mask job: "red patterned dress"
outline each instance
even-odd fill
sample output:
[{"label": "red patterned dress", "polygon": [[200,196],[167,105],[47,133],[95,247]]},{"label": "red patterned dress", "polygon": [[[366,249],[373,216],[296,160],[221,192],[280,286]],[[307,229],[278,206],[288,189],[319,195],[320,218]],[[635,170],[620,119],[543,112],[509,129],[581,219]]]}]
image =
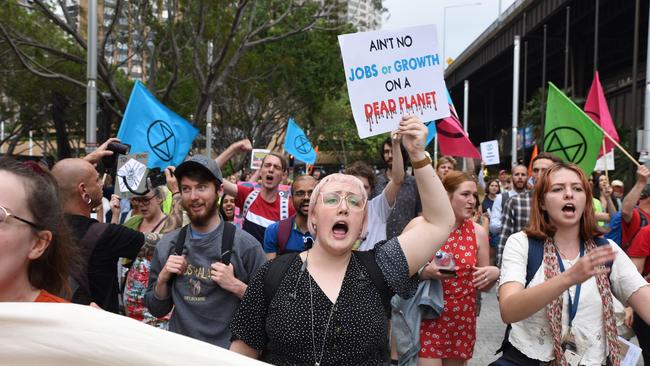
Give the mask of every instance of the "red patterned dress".
[{"label": "red patterned dress", "polygon": [[420,331],[420,348],[419,357],[424,358],[447,359],[460,359],[467,360],[472,358],[476,335],[476,290],[472,283],[473,277],[473,267],[477,265],[477,255],[478,247],[473,222],[469,219],[463,222],[460,227],[454,230],[440,250],[449,253],[453,253],[456,266],[458,267],[457,278],[443,280],[444,308],[440,318],[422,321]]}]

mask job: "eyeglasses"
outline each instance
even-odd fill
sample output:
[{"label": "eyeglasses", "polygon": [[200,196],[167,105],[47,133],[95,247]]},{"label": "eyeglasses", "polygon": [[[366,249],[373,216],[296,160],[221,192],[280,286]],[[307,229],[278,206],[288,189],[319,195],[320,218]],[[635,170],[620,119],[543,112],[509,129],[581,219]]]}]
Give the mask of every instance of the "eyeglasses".
[{"label": "eyeglasses", "polygon": [[132,198],[132,201],[134,205],[148,205],[150,202],[155,196],[150,196],[152,197],[146,197]]},{"label": "eyeglasses", "polygon": [[4,223],[9,217],[13,217],[13,218],[29,225],[36,229],[39,229],[39,226],[32,222],[28,220],[22,218],[13,214],[9,213],[5,207],[0,206],[0,223]]},{"label": "eyeglasses", "polygon": [[312,195],[313,191],[314,190],[303,191],[305,190],[299,190],[295,192],[294,191],[293,195],[298,198],[308,197]]},{"label": "eyeglasses", "polygon": [[323,205],[327,207],[339,207],[342,201],[345,199],[348,208],[355,211],[360,211],[364,209],[367,201],[360,195],[348,192],[321,192],[320,194],[322,201]]}]

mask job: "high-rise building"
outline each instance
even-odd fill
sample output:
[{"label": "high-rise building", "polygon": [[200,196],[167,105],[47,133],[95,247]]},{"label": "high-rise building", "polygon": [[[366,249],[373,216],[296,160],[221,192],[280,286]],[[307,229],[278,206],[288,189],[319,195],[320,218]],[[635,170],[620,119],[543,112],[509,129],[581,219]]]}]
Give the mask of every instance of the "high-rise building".
[{"label": "high-rise building", "polygon": [[345,6],[344,12],[346,16],[347,21],[351,23],[360,31],[378,30],[381,26],[382,20],[381,2],[377,0],[347,0]]}]

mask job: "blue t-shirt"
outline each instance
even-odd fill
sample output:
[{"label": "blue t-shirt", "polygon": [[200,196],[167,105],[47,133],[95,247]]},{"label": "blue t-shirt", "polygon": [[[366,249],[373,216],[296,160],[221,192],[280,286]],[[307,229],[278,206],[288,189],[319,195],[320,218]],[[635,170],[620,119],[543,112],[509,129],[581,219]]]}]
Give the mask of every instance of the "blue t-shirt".
[{"label": "blue t-shirt", "polygon": [[[313,243],[313,239],[310,232],[302,233],[296,223],[295,224],[295,217],[292,221],[292,229],[288,240],[285,246],[285,252],[301,252],[305,250],[305,243]],[[275,222],[266,228],[264,237],[263,248],[265,253],[278,253],[278,240],[279,222]]]}]

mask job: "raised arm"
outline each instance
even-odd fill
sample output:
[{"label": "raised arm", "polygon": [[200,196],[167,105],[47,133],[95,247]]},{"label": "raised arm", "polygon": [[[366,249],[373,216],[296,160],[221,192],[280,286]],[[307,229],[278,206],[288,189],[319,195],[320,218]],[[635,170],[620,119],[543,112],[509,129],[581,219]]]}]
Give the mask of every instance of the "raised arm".
[{"label": "raised arm", "polygon": [[393,156],[391,172],[391,178],[383,192],[390,207],[393,207],[405,176],[403,158],[401,150],[401,141],[398,134],[395,132],[391,132],[392,150],[392,156]]},{"label": "raised arm", "polygon": [[646,166],[642,165],[637,168],[637,179],[635,184],[628,194],[625,197],[622,203],[621,214],[623,220],[627,223],[629,223],[632,217],[632,213],[640,198],[640,194],[647,183],[648,176],[650,176],[650,172]]},{"label": "raised arm", "polygon": [[[249,139],[243,139],[232,144],[225,150],[215,158],[215,161],[221,169],[235,154],[244,153],[252,151],[252,145]],[[225,193],[231,196],[237,196],[237,185],[225,179],[224,179],[222,183]]]},{"label": "raised arm", "polygon": [[[427,164],[418,168],[414,167],[415,177],[419,193],[422,198],[422,219],[416,218],[417,222],[407,231],[402,232],[398,238],[408,263],[410,276],[415,274],[442,245],[447,239],[455,221],[453,210],[446,192],[431,164]],[[427,130],[423,123],[417,117],[409,116],[402,119],[398,130],[413,166],[428,158],[424,152]]]}]

